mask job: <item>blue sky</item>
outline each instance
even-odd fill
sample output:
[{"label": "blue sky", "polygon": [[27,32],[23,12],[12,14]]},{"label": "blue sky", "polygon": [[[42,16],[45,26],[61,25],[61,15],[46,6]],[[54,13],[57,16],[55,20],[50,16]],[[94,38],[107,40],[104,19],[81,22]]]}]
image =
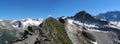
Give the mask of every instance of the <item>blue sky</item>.
[{"label": "blue sky", "polygon": [[21,19],[28,18],[32,18],[36,19],[37,18],[47,18],[49,16],[55,17],[64,16],[72,16],[76,14],[78,12],[82,10],[84,10],[93,15],[98,15],[96,14],[103,13],[109,11],[120,11],[120,0],[0,0],[0,19]]}]

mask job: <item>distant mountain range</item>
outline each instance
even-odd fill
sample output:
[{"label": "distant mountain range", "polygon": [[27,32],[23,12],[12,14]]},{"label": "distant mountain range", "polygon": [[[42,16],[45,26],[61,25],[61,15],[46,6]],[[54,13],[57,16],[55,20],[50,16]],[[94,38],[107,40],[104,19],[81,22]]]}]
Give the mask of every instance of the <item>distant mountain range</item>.
[{"label": "distant mountain range", "polygon": [[0,44],[120,44],[120,22],[119,24],[120,18],[120,14],[119,16],[120,12],[118,11],[114,11],[103,13],[98,14],[100,15],[94,16],[91,15],[85,11],[81,11],[77,13],[74,16],[70,17],[66,17],[62,16],[58,19],[51,17],[44,19],[45,20],[39,19],[30,19],[14,20],[0,20]]},{"label": "distant mountain range", "polygon": [[120,21],[120,11],[108,11],[110,12],[102,13],[101,13],[95,17],[105,19],[109,21]]},{"label": "distant mountain range", "polygon": [[34,20],[29,18],[28,19],[16,20],[1,20],[0,23],[0,29],[20,29],[21,30],[26,29],[26,27],[31,25],[32,27],[33,25],[38,26],[41,22],[42,24],[42,19],[38,19],[40,20],[36,19],[36,21],[34,18]]},{"label": "distant mountain range", "polygon": [[110,11],[105,13],[101,13],[95,17],[106,20],[115,25],[120,26],[120,11]]}]

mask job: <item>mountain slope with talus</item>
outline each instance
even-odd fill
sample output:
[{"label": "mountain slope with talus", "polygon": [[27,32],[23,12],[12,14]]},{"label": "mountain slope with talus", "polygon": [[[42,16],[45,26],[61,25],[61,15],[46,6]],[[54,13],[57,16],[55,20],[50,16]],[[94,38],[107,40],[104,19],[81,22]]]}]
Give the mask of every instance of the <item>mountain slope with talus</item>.
[{"label": "mountain slope with talus", "polygon": [[[31,34],[33,35],[26,34],[27,38],[23,37],[20,38],[22,39],[17,39],[12,43],[15,44],[26,44],[24,43],[30,44],[34,44],[35,43],[35,39],[38,38],[39,40],[37,41],[41,42],[38,44],[72,44],[72,43],[68,36],[67,35],[64,25],[55,19],[51,17],[49,18],[47,18],[42,24],[41,23],[39,27],[34,26],[37,28],[35,30],[34,27],[32,28],[33,32]],[[30,32],[30,30],[27,31]],[[24,33],[25,35],[25,32]],[[35,35],[35,33],[36,33],[36,34]],[[23,39],[24,38],[26,39]]]},{"label": "mountain slope with talus", "polygon": [[[120,35],[119,34],[120,30],[118,26],[117,28],[117,26],[110,23],[108,22],[110,21],[102,20],[100,19],[92,16],[86,12],[85,11],[81,11],[74,16],[68,19],[67,23],[68,22],[67,28],[68,26],[67,30],[68,29],[71,31],[73,31],[72,35],[73,33],[73,35],[76,34],[78,35],[81,34],[80,36],[74,36],[74,38],[79,37],[79,38],[76,39],[76,40],[80,39],[79,40],[81,44],[119,44],[120,42],[119,43],[120,38],[119,40]],[[70,40],[76,41],[74,40],[73,40],[73,37],[70,38],[72,39]],[[77,43],[72,42],[75,44],[78,44],[79,42]]]},{"label": "mountain slope with talus", "polygon": [[51,37],[51,41],[52,40],[54,44],[72,44],[72,43],[68,36],[67,35],[64,25],[55,19],[51,17],[47,19],[46,20],[43,24],[43,29],[47,31],[46,32],[49,37],[50,39]]},{"label": "mountain slope with talus", "polygon": [[[51,17],[48,18],[42,21],[38,20],[34,20],[30,19],[22,20],[18,21],[14,20],[15,21],[11,20],[6,22],[7,21],[1,21],[2,23],[1,22],[0,24],[1,26],[3,29],[0,29],[1,30],[4,30],[4,29],[5,28],[5,30],[5,31],[1,31],[0,34],[1,34],[0,38],[0,44],[1,44],[1,42],[1,40],[3,44],[120,44],[120,27],[118,25],[114,24],[107,20],[104,20],[100,18],[98,18],[95,16],[90,15],[90,14],[85,11],[81,11],[74,15],[75,16],[64,18],[66,17],[62,16],[58,19]],[[1,25],[2,24],[3,23],[8,25]],[[2,41],[3,38],[5,39]],[[9,27],[6,26],[11,26]],[[8,27],[6,28],[5,27]],[[5,37],[6,36],[8,37]]]}]

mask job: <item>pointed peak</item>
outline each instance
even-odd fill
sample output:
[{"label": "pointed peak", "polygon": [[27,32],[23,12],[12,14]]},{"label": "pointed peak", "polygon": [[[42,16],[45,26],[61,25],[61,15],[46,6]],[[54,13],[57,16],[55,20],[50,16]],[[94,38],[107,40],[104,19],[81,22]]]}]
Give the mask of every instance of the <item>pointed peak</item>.
[{"label": "pointed peak", "polygon": [[77,20],[86,20],[93,19],[93,18],[90,14],[85,11],[82,11],[78,12],[76,15],[75,13],[74,19]]},{"label": "pointed peak", "polygon": [[77,13],[86,13],[86,11],[84,10],[81,11]]},{"label": "pointed peak", "polygon": [[79,15],[82,16],[88,16],[86,15],[92,16],[90,14],[85,11],[82,11],[78,12],[75,16]]}]

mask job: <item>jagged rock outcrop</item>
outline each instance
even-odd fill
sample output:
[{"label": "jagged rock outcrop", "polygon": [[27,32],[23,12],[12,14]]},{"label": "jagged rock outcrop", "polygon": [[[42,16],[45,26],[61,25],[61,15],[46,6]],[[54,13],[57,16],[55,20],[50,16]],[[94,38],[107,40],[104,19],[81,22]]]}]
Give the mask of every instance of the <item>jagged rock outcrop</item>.
[{"label": "jagged rock outcrop", "polygon": [[38,26],[28,26],[28,30],[25,30],[23,35],[24,36],[19,39],[14,40],[13,43],[14,44],[34,44],[38,43],[43,44],[72,44],[72,43],[68,36],[67,35],[64,25],[55,19],[51,17],[47,19],[42,23]]},{"label": "jagged rock outcrop", "polygon": [[65,26],[57,20],[51,17],[50,17],[46,19],[44,23],[43,21],[43,31],[44,29],[51,40],[52,40],[53,44],[72,44],[71,40],[69,38],[65,29]]},{"label": "jagged rock outcrop", "polygon": [[25,30],[23,36],[15,40],[14,40],[12,44],[52,44],[51,40],[49,39],[45,32],[43,32],[42,28],[37,26],[30,26],[29,25],[28,30]]},{"label": "jagged rock outcrop", "polygon": [[67,19],[63,16],[62,15],[59,19],[59,20],[61,23],[65,23]]},{"label": "jagged rock outcrop", "polygon": [[86,38],[92,41],[96,42],[96,40],[94,36],[90,33],[85,31],[82,31],[81,34]]}]

